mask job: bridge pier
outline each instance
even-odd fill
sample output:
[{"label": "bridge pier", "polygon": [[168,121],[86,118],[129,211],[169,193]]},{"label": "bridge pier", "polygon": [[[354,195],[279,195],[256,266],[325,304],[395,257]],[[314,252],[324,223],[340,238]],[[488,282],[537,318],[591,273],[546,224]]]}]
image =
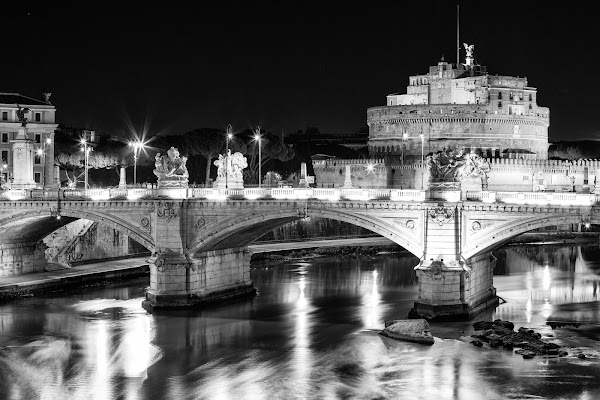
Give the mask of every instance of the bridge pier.
[{"label": "bridge pier", "polygon": [[418,299],[414,304],[409,316],[415,318],[423,318],[431,320],[467,320],[486,309],[497,306],[499,302],[493,283],[493,270],[495,266],[495,258],[490,252],[470,258],[467,262],[454,260],[450,261],[440,258],[423,262],[416,267],[418,282]]},{"label": "bridge pier", "polygon": [[250,296],[256,294],[250,277],[250,251],[245,247],[231,249],[215,250],[195,254],[191,257],[167,252],[155,254],[150,260],[150,287],[147,291],[143,307],[149,311],[162,308],[183,308],[197,306],[238,297]]},{"label": "bridge pier", "polygon": [[45,257],[45,250],[47,247],[41,242],[14,243],[12,244],[0,244],[0,276],[12,276],[40,272],[44,272],[47,265]]}]

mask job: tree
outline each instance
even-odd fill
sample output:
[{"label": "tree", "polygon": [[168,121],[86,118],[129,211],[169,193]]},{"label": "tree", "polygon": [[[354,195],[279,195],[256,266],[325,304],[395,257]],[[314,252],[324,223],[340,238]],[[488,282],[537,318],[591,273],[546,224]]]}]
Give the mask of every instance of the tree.
[{"label": "tree", "polygon": [[[190,155],[202,155],[206,160],[206,168],[205,185],[209,182],[212,160],[216,158],[219,154],[224,154],[226,147],[226,135],[223,130],[211,128],[199,128],[185,133],[183,136],[183,142],[186,152]],[[237,151],[244,153],[246,150],[246,144],[239,136],[235,135],[229,143],[229,148],[232,152]]]},{"label": "tree", "polygon": [[[273,160],[278,160],[284,162],[294,159],[295,154],[293,147],[284,143],[280,137],[269,132],[261,132],[260,147],[260,160],[261,168],[264,172],[266,164]],[[246,155],[248,156],[248,168],[247,176],[253,181],[259,182],[258,172],[259,162],[259,141],[254,138],[254,133],[249,138],[247,145]]]}]

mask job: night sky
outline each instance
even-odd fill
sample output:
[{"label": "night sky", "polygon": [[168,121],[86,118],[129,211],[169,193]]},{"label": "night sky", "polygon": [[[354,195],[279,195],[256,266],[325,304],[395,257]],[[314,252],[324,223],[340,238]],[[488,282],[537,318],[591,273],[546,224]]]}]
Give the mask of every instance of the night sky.
[{"label": "night sky", "polygon": [[[423,74],[444,55],[448,61],[456,62],[456,1],[332,2],[164,2],[48,2],[44,5],[14,1],[3,6],[2,92],[16,92],[40,99],[43,91],[53,92],[51,100],[57,108],[57,119],[62,125],[96,130],[126,137],[135,132],[152,136],[161,132],[174,134],[201,127],[224,128],[230,122],[236,131],[259,126],[270,131],[291,133],[312,125],[326,132],[355,132],[366,126],[366,108],[385,104],[386,94],[406,90],[409,75]],[[598,71],[599,7],[585,1],[549,2],[460,1],[461,41],[475,45],[475,60],[493,74],[528,77],[529,85],[538,88],[538,104],[551,108],[550,140],[600,139],[597,98],[599,93]]]}]

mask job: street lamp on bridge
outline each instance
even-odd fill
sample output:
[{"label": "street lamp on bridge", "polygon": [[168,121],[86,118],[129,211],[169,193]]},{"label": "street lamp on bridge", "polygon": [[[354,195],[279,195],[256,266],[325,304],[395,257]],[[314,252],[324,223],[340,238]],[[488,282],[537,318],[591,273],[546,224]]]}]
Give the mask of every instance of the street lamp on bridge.
[{"label": "street lamp on bridge", "polygon": [[261,181],[262,177],[261,172],[261,141],[260,128],[258,125],[255,130],[255,134],[254,138],[258,143],[258,154],[259,158],[258,167],[258,187],[261,188]]},{"label": "street lamp on bridge", "polygon": [[130,141],[129,144],[130,147],[133,147],[134,151],[134,182],[133,180],[134,187],[137,183],[137,163],[138,157],[140,150],[144,148],[146,146],[141,141],[137,140],[135,141]]},{"label": "street lamp on bridge", "polygon": [[89,147],[86,138],[81,138],[82,149],[81,149],[84,153],[84,187],[87,191],[89,185],[88,184],[88,168],[89,152],[91,151],[91,147]]},{"label": "street lamp on bridge", "polygon": [[233,137],[232,128],[231,124],[228,124],[226,132],[226,144],[225,165],[225,183],[226,183],[225,187],[227,190],[228,186],[229,164],[229,142]]},{"label": "street lamp on bridge", "polygon": [[42,174],[42,179],[41,181],[42,187],[46,187],[46,174],[45,176],[46,170],[46,147],[50,145],[52,143],[52,139],[50,138],[46,138],[44,142],[42,147],[37,149],[36,153],[41,159],[43,171]]}]

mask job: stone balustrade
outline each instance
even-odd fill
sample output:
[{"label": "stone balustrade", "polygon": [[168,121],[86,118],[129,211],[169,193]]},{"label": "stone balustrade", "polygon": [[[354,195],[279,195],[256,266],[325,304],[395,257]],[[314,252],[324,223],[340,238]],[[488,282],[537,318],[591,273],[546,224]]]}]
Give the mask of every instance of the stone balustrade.
[{"label": "stone balustrade", "polygon": [[[159,198],[222,200],[228,199],[243,200],[269,199],[286,200],[324,200],[335,201],[346,200],[361,201],[384,200],[408,202],[420,202],[439,199],[433,192],[413,189],[391,189],[379,188],[371,189],[349,188],[255,188],[233,189],[191,188],[148,189],[143,188],[125,189],[83,189],[65,190],[17,189],[7,190],[0,193],[0,200],[46,200],[95,201],[120,200],[161,199]],[[465,201],[475,201],[487,203],[499,203],[583,206],[597,204],[600,200],[600,194],[565,192],[522,192],[500,191],[453,191],[454,197],[441,199],[452,202]]]}]

